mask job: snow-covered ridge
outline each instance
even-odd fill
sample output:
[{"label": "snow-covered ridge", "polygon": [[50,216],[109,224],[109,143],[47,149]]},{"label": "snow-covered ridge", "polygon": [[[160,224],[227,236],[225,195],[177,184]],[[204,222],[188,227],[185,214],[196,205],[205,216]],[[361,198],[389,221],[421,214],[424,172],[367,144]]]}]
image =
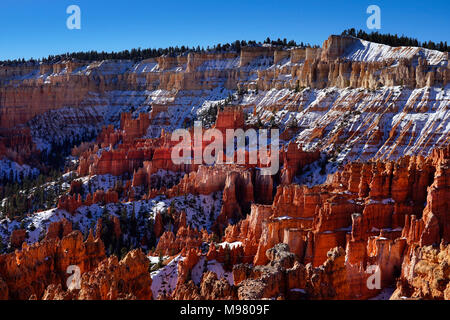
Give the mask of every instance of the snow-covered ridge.
[{"label": "snow-covered ridge", "polygon": [[238,68],[239,66],[239,57],[235,58],[233,58],[218,60],[220,59],[214,60],[208,60],[201,64],[196,70],[198,71],[217,70],[221,70]]},{"label": "snow-covered ridge", "polygon": [[[152,283],[151,287],[153,295],[155,298],[161,295],[170,295],[175,290],[178,279],[178,263],[186,259],[180,255],[178,255],[171,260],[167,265],[151,273]],[[192,281],[198,286],[201,282],[203,275],[208,271],[214,272],[217,276],[218,279],[224,278],[228,281],[230,285],[234,285],[234,279],[232,273],[225,271],[222,264],[215,260],[207,261],[205,256],[202,256],[197,264],[192,268],[191,275]],[[157,263],[159,257],[149,257],[150,263]]]},{"label": "snow-covered ridge", "polygon": [[[305,89],[298,94],[286,89],[278,90],[274,89],[256,94],[251,93],[245,96],[241,104],[255,110],[259,118],[265,123],[273,116],[278,127],[282,128],[294,120],[298,129],[295,139],[306,150],[319,150],[336,155],[339,162],[375,159],[393,160],[403,155],[429,155],[433,149],[444,146],[448,141],[450,134],[450,85],[444,88],[428,87],[417,89],[409,89],[401,87],[384,87],[377,90],[355,89],[347,88]],[[250,114],[249,121],[253,121],[257,118]],[[275,105],[279,110],[272,112]]]},{"label": "snow-covered ridge", "polygon": [[129,111],[130,107],[126,105],[120,105],[118,100],[116,105],[109,105],[95,104],[81,108],[65,107],[55,110],[50,110],[35,117],[28,122],[32,134],[33,140],[39,150],[50,150],[52,142],[60,142],[67,141],[74,142],[77,138],[80,139],[84,137],[95,137],[104,125],[112,124],[117,125],[119,121],[121,112]]},{"label": "snow-covered ridge", "polygon": [[357,41],[346,49],[343,57],[353,61],[376,62],[391,59],[397,60],[403,58],[410,59],[415,57],[417,58],[421,57],[427,60],[429,65],[448,66],[448,53],[439,51],[416,47],[407,47],[403,46],[399,47],[393,47],[383,44],[376,43],[358,39]]},{"label": "snow-covered ridge", "polygon": [[119,61],[111,60],[104,60],[99,62],[94,62],[84,67],[74,71],[74,74],[81,74],[90,75],[93,71],[97,72],[98,74],[107,75],[120,73],[124,73],[132,68],[134,62],[126,60],[117,60]]},{"label": "snow-covered ridge", "polygon": [[[52,78],[70,74],[74,75],[97,76],[110,76],[122,74],[137,74],[137,81],[141,84],[145,84],[145,75],[149,73],[174,72],[183,72],[187,70],[187,64],[179,62],[164,68],[158,59],[146,59],[141,61],[121,60],[109,60],[85,62],[83,65],[69,72],[67,61],[60,63],[64,66],[55,73],[53,69],[43,74],[39,65],[32,67],[24,74],[12,76],[2,76],[0,80],[13,81],[19,82],[29,79],[39,79],[47,84],[52,82]],[[353,61],[376,62],[392,59],[397,60],[404,58],[413,60],[413,64],[417,64],[419,57],[427,60],[429,65],[438,66],[448,66],[448,53],[419,47],[392,47],[388,45],[376,43],[356,38],[352,38],[355,40],[345,48],[341,58],[349,59]],[[203,63],[196,67],[196,71],[212,71],[231,70],[233,69],[250,72],[270,68],[280,68],[280,64],[276,67],[274,64],[274,56],[268,56],[262,53],[260,57],[257,56],[248,64],[241,66],[239,55],[233,58],[227,57],[210,55]],[[287,56],[281,62],[285,67],[291,65],[291,55],[292,49],[283,49],[287,52]]]},{"label": "snow-covered ridge", "polygon": [[[53,222],[59,221],[64,218],[70,222],[75,228],[87,234],[90,228],[95,229],[96,222],[106,211],[113,216],[119,216],[124,209],[129,217],[134,213],[136,218],[142,217],[142,212],[147,212],[149,220],[154,220],[157,213],[161,213],[167,211],[171,205],[178,212],[184,211],[186,214],[186,221],[188,225],[199,230],[204,229],[209,231],[220,213],[222,205],[222,191],[208,195],[201,195],[197,196],[190,194],[169,199],[164,196],[158,196],[153,199],[122,203],[110,203],[106,205],[94,204],[90,206],[83,206],[77,209],[76,214],[72,214],[62,209],[55,208],[43,211],[37,212],[32,215],[26,216],[21,222],[7,218],[0,219],[0,241],[7,242],[14,230],[22,227],[27,230],[26,243],[31,244],[36,242],[45,235],[49,225]],[[92,184],[100,185],[103,183],[102,188],[105,189],[113,181],[107,181],[101,182],[93,180]],[[143,233],[147,231],[144,226],[140,226],[139,232]],[[99,176],[100,179],[106,176]]]},{"label": "snow-covered ridge", "polygon": [[12,181],[21,181],[25,177],[33,177],[38,175],[40,171],[36,168],[33,168],[26,164],[21,165],[8,159],[4,158],[5,159],[0,159],[0,179],[8,179]]}]

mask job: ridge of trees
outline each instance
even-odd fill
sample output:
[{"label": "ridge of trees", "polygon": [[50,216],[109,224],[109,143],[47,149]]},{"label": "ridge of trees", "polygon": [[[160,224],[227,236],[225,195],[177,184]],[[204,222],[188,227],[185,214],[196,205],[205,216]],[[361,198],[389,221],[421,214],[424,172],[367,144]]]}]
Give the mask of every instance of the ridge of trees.
[{"label": "ridge of trees", "polygon": [[[312,47],[317,48],[319,46],[301,42],[300,44],[293,40],[281,39],[273,40],[268,37],[262,42],[239,40],[237,40],[231,43],[219,44],[206,48],[198,46],[197,47],[179,46],[163,48],[145,48],[147,49],[135,48],[128,50],[107,52],[103,51],[99,52],[94,50],[68,53],[56,55],[52,55],[39,59],[32,58],[27,60],[21,59],[8,60],[0,61],[0,65],[7,66],[22,64],[35,65],[41,63],[54,63],[65,60],[87,61],[110,60],[127,60],[140,61],[145,59],[154,58],[161,56],[175,56],[187,54],[191,52],[197,53],[218,52],[240,52],[242,47],[247,46],[256,46],[269,45],[287,48],[296,47]],[[447,41],[441,41],[437,43],[430,41],[421,42],[415,38],[405,36],[396,34],[374,32],[368,33],[362,30],[356,30],[354,27],[343,31],[341,35],[353,36],[368,41],[384,44],[391,46],[412,46],[419,47],[446,52],[450,51]]]},{"label": "ridge of trees", "polygon": [[405,35],[389,34],[391,33],[383,34],[378,32],[374,32],[368,33],[362,30],[356,31],[354,27],[343,31],[341,35],[347,36],[351,36],[359,38],[365,40],[377,43],[384,44],[395,47],[400,46],[409,46],[420,47],[439,51],[448,52],[449,48],[446,40],[445,42],[441,41],[437,43],[430,41],[421,42],[414,38],[403,36]]},{"label": "ridge of trees", "polygon": [[81,61],[112,60],[129,60],[140,61],[145,59],[154,58],[161,56],[174,56],[183,55],[192,52],[196,53],[217,52],[240,52],[242,47],[247,46],[261,46],[264,44],[270,44],[274,46],[287,47],[287,48],[300,46],[304,47],[312,45],[302,43],[298,44],[293,40],[282,39],[272,40],[268,37],[263,43],[254,41],[237,40],[231,43],[217,44],[212,47],[205,48],[200,46],[194,47],[183,46],[179,47],[178,46],[165,48],[149,48],[145,49],[137,48],[115,52],[107,52],[103,51],[99,52],[94,50],[90,51],[84,51],[54,55],[50,55],[46,58],[36,59],[32,58],[28,60],[20,59],[0,61],[0,65],[8,65],[27,64],[34,65],[41,62],[48,63],[53,63],[69,59]]}]

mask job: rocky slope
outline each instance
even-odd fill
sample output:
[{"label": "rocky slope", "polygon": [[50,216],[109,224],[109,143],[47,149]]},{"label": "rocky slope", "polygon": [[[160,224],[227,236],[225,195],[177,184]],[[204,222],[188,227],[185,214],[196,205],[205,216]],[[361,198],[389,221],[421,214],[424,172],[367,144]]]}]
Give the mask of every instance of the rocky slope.
[{"label": "rocky slope", "polygon": [[[55,208],[40,207],[31,196],[27,201],[33,213],[20,217],[7,216],[8,206],[2,204],[0,220],[1,251],[8,252],[0,256],[0,298],[32,299],[370,299],[397,285],[393,298],[413,298],[448,299],[447,245],[450,240],[448,197],[450,192],[449,103],[450,98],[448,53],[409,47],[394,48],[349,37],[331,36],[320,48],[244,47],[239,53],[223,52],[191,53],[175,57],[166,56],[140,61],[63,61],[53,64],[0,66],[0,135],[1,175],[7,180],[19,180],[47,169],[41,158],[62,146],[78,145],[71,149],[70,172],[62,177]],[[261,174],[262,163],[240,165],[195,163],[175,164],[170,157],[176,142],[171,141],[171,133],[178,128],[192,128],[193,120],[204,119],[204,126],[221,130],[243,128],[275,127],[280,129],[280,169],[273,177]],[[66,288],[67,266],[78,265],[82,274],[79,289]],[[378,276],[375,288],[369,284],[375,271]],[[201,144],[202,153],[208,144]]]}]

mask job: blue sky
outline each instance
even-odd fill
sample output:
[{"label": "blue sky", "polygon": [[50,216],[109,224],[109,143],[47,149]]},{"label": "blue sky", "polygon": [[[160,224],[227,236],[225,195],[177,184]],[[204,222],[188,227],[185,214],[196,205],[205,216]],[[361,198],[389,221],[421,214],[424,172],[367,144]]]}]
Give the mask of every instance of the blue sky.
[{"label": "blue sky", "polygon": [[[283,1],[247,0],[206,1],[202,0],[179,1],[175,0],[129,0],[125,1],[83,0],[0,0],[0,60],[19,58],[37,58],[54,54],[76,51],[96,50],[115,51],[134,48],[163,47],[179,45],[205,46],[240,40],[253,40],[262,41],[268,36],[273,39],[284,38],[321,45],[328,36],[350,27],[367,30],[366,23],[368,16],[365,9],[372,4],[377,4],[381,9],[381,32],[403,34],[417,38],[421,41],[428,40],[450,42],[450,0],[430,1],[409,0],[369,1],[360,0],[320,1],[287,0]],[[81,30],[70,30],[66,28],[66,8],[73,3],[81,8]]]}]

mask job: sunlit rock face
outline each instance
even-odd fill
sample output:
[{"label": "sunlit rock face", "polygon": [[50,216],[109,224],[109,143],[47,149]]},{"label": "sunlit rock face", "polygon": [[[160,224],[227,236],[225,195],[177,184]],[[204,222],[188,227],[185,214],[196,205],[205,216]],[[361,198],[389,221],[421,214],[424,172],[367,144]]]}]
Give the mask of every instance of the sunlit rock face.
[{"label": "sunlit rock face", "polygon": [[[20,221],[0,216],[0,238],[7,248],[0,258],[0,299],[363,299],[385,296],[384,291],[396,288],[392,298],[450,299],[447,264],[450,227],[448,199],[450,195],[449,106],[450,97],[448,53],[412,47],[395,48],[350,37],[330,36],[320,48],[284,48],[267,45],[243,47],[240,52],[195,52],[140,61],[62,61],[52,64],[0,66],[0,179],[21,181],[25,176],[49,171],[48,156],[62,144],[70,149],[70,166],[57,191],[45,189],[45,193],[56,193],[53,205],[34,209]],[[172,153],[178,141],[172,141],[173,130],[186,128],[192,136],[194,120],[203,120],[202,135],[211,127],[226,135],[227,129],[280,129],[279,170],[273,175],[262,175],[262,162],[249,163],[250,150],[244,152],[245,163],[198,163],[191,160],[181,164],[173,162]],[[69,290],[66,285],[66,268],[72,264],[81,267],[81,289]],[[209,142],[191,143],[192,151],[203,154]],[[370,286],[374,270],[378,270],[377,286]],[[217,157],[225,159],[226,144]],[[58,181],[46,181],[46,189]],[[31,207],[35,198],[29,197],[27,204]]]}]

